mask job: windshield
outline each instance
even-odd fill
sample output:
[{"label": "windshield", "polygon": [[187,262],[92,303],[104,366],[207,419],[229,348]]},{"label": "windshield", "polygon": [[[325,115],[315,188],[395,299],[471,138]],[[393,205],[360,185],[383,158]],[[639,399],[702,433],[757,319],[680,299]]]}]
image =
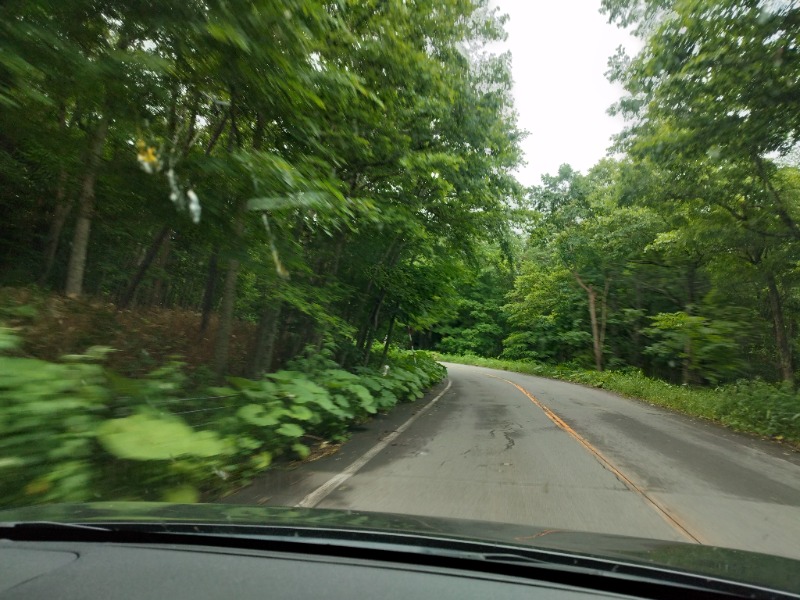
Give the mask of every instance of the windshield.
[{"label": "windshield", "polygon": [[62,0],[5,0],[0,12],[0,509],[103,502],[210,503],[332,509],[468,519],[523,527],[510,540],[535,544],[566,530],[716,546],[800,559],[800,400],[797,385],[800,326],[800,7],[794,0],[385,0]]}]

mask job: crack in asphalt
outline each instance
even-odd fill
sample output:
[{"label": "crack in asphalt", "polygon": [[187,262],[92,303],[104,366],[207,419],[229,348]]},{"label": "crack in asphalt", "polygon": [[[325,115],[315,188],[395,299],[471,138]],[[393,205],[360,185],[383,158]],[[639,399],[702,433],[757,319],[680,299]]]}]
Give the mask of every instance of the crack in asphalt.
[{"label": "crack in asphalt", "polygon": [[[503,425],[501,432],[506,441],[506,445],[502,451],[507,451],[514,447],[516,441],[510,436],[514,428],[522,429],[520,425],[516,423],[508,423]],[[496,433],[499,429],[493,429],[488,432],[492,438],[496,438]]]}]

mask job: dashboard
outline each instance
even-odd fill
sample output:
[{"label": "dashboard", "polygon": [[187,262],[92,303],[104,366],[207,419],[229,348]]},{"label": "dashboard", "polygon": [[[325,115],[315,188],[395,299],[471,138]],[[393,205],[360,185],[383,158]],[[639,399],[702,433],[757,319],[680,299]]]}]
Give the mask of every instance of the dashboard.
[{"label": "dashboard", "polygon": [[101,544],[80,542],[20,542],[4,540],[0,544],[0,599],[59,600],[113,599],[204,600],[212,598],[290,600],[302,598],[318,600],[342,600],[431,598],[437,600],[532,599],[583,599],[622,596],[605,592],[588,591],[564,585],[455,569],[396,563],[388,564],[384,561],[313,555],[196,547]]}]

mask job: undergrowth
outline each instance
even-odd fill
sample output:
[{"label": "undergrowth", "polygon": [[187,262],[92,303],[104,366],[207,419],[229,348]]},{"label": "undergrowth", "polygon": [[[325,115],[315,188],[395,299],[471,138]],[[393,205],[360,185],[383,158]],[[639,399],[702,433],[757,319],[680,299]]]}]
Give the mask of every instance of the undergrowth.
[{"label": "undergrowth", "polygon": [[279,456],[307,458],[312,446],[344,440],[351,425],[400,402],[419,400],[426,389],[443,378],[446,370],[427,353],[392,350],[382,370],[361,367],[352,372],[342,370],[332,359],[334,347],[311,351],[291,362],[286,369],[265,375],[260,381],[228,376],[225,385],[197,390],[196,380],[188,379],[184,362],[171,361],[132,379],[107,366],[111,348],[95,346],[80,354],[68,354],[54,361],[26,356],[16,331],[0,328],[0,506],[18,506],[49,502],[83,502],[101,500],[154,500],[191,503],[242,486]]}]

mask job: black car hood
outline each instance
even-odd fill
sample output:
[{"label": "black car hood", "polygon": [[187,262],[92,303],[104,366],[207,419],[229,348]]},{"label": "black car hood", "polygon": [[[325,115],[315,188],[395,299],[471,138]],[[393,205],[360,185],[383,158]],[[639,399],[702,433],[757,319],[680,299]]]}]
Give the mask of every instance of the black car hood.
[{"label": "black car hood", "polygon": [[238,535],[258,536],[262,527],[362,534],[365,538],[376,533],[424,538],[442,538],[498,544],[507,547],[528,548],[649,566],[796,593],[800,593],[800,561],[782,557],[737,550],[677,542],[487,522],[366,512],[239,505],[105,502],[85,504],[53,504],[0,511],[0,523],[45,522],[79,524],[137,523],[160,526],[171,524],[191,524],[203,527],[217,527],[214,532],[222,534],[229,528]]}]

